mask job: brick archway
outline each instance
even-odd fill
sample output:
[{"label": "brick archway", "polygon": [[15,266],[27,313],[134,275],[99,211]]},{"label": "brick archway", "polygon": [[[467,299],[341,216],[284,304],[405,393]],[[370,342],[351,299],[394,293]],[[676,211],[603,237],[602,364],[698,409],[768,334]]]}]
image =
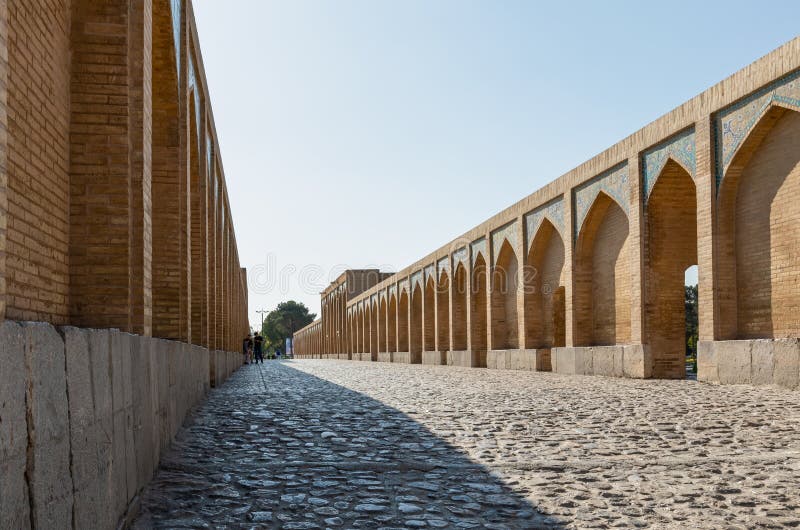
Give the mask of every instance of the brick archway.
[{"label": "brick archway", "polygon": [[628,219],[622,208],[609,196],[601,191],[596,198],[585,219],[576,244],[574,282],[576,328],[575,332],[576,344],[581,346],[626,344],[631,340],[631,289],[628,235],[629,231]]},{"label": "brick archway", "polygon": [[437,347],[439,351],[446,351],[450,349],[450,302],[449,298],[450,290],[450,280],[447,272],[442,272],[439,276],[438,285],[436,294],[437,300]]},{"label": "brick archway", "polygon": [[429,276],[426,280],[424,298],[424,314],[423,337],[423,342],[422,346],[424,351],[435,351],[435,347],[436,339],[435,335],[436,319],[435,282],[433,276]]},{"label": "brick archway", "polygon": [[463,263],[458,263],[455,268],[454,277],[452,287],[453,290],[452,297],[453,302],[452,307],[452,350],[457,351],[466,350],[468,345],[467,334],[468,315],[467,294],[470,287],[470,283],[466,269]]},{"label": "brick archway", "polygon": [[479,254],[475,260],[472,271],[471,279],[470,316],[470,332],[471,341],[470,348],[476,361],[474,366],[485,367],[486,363],[487,337],[487,267],[483,255]]},{"label": "brick archway", "polygon": [[396,352],[398,347],[397,340],[397,325],[398,321],[397,316],[397,300],[395,294],[391,294],[389,299],[387,321],[387,352]]},{"label": "brick archway", "polygon": [[660,378],[685,378],[686,325],[684,280],[686,268],[697,264],[697,204],[695,183],[685,168],[670,159],[663,168],[647,201],[646,212],[646,241],[645,264],[646,282],[645,299],[646,334],[653,360],[653,376]]},{"label": "brick archway", "polygon": [[379,350],[379,344],[380,336],[378,322],[379,322],[378,313],[378,308],[377,304],[374,300],[370,305],[369,315],[370,313],[370,345],[369,352],[374,359]]},{"label": "brick archway", "polygon": [[720,336],[730,339],[800,337],[800,255],[796,252],[799,241],[797,220],[800,216],[800,113],[774,105],[762,117],[738,150],[722,180],[718,198],[719,208],[717,222],[722,250],[719,271],[720,309],[722,314]]},{"label": "brick archway", "polygon": [[409,352],[409,297],[406,289],[402,289],[399,296],[397,319],[397,352]]},{"label": "brick archway", "polygon": [[422,351],[423,325],[423,308],[422,291],[418,282],[413,288],[411,296],[411,306],[409,332],[409,351],[413,354],[420,354]]},{"label": "brick archway", "polygon": [[564,274],[565,250],[564,243],[558,231],[546,217],[540,225],[528,251],[526,272],[524,276],[525,288],[525,307],[526,315],[525,348],[548,348],[565,346],[565,297]]},{"label": "brick archway", "polygon": [[492,272],[491,289],[492,349],[498,350],[513,349],[519,349],[518,312],[517,304],[518,288],[518,274],[519,270],[517,256],[509,243],[506,239],[502,244]]}]

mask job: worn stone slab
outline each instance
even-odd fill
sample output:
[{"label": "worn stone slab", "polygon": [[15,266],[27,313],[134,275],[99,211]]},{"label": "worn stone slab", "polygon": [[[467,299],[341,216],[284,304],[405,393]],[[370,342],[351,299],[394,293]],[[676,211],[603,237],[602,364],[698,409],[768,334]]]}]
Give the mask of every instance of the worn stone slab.
[{"label": "worn stone slab", "polygon": [[424,351],[421,358],[422,364],[429,365],[446,365],[446,351]]},{"label": "worn stone slab", "polygon": [[785,388],[794,389],[800,389],[800,339],[782,339],[775,341],[773,358],[774,362],[773,380],[774,384]]},{"label": "worn stone slab", "polygon": [[719,379],[721,384],[749,384],[751,381],[751,349],[753,341],[747,340],[734,340],[732,341],[717,341],[715,346],[719,373]]},{"label": "worn stone slab", "polygon": [[611,377],[623,377],[623,346],[596,346],[591,348],[592,356],[592,368],[589,374]]},{"label": "worn stone slab", "polygon": [[66,380],[68,397],[71,461],[70,465],[74,499],[74,523],[77,528],[97,528],[103,526],[100,516],[111,508],[101,498],[108,485],[100,483],[98,454],[101,435],[95,416],[90,346],[88,330],[71,327],[65,327],[60,330],[63,338],[66,361]]},{"label": "worn stone slab", "polygon": [[153,426],[154,420],[152,408],[150,389],[150,353],[151,343],[149,338],[131,335],[132,383],[133,387],[134,441],[137,458],[137,488],[142,488],[150,481],[154,467]]},{"label": "worn stone slab", "polygon": [[572,347],[560,347],[552,349],[551,355],[552,371],[560,374],[571,375],[575,374],[575,349]]},{"label": "worn stone slab", "polygon": [[378,359],[377,357],[378,362],[392,362],[392,358],[393,354],[392,352],[379,352],[378,355]]},{"label": "worn stone slab", "polygon": [[113,400],[110,332],[106,330],[89,330],[88,340],[92,378],[95,423],[98,436],[96,443],[97,453],[97,464],[98,482],[100,486],[97,509],[101,512],[99,517],[101,527],[111,528],[116,525],[119,514],[115,511],[116,485],[113,475],[113,445],[114,433],[113,420],[114,416],[113,407]]},{"label": "worn stone slab", "polygon": [[698,365],[697,372],[698,381],[712,383],[719,383],[719,376],[716,351],[715,346],[715,342],[711,341],[702,341],[698,342],[697,361]]},{"label": "worn stone slab", "polygon": [[772,340],[754,340],[751,344],[751,364],[750,383],[754,385],[769,385],[773,384],[774,358],[774,352],[776,341]]},{"label": "worn stone slab", "polygon": [[25,479],[28,432],[26,416],[26,390],[28,377],[26,372],[24,343],[22,326],[13,322],[5,321],[0,323],[0,373],[3,379],[0,385],[0,528],[16,528],[25,529],[30,527],[30,520],[28,491]]},{"label": "worn stone slab", "polygon": [[34,527],[52,529],[72,527],[73,506],[74,502],[70,463],[69,416],[63,339],[49,323],[22,323],[25,345],[25,354],[28,383],[26,398],[29,446],[27,468],[32,521]]},{"label": "worn stone slab", "polygon": [[137,489],[136,453],[134,448],[133,433],[133,398],[131,384],[131,362],[130,335],[116,330],[110,331],[112,383],[113,419],[113,443],[112,447],[113,461],[111,476],[113,486],[115,512],[119,514],[124,513],[129,501],[134,497]]},{"label": "worn stone slab", "polygon": [[625,377],[643,379],[651,378],[653,375],[654,362],[650,351],[648,347],[644,345],[627,345],[623,347],[622,370]]},{"label": "worn stone slab", "polygon": [[446,361],[448,366],[475,367],[486,367],[486,352],[479,352],[471,350],[451,351],[446,352]]}]

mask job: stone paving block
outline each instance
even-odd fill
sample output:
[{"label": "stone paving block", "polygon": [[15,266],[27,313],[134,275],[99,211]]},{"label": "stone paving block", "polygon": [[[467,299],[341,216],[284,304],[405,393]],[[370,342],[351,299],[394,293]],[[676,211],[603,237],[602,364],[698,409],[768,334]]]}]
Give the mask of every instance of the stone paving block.
[{"label": "stone paving block", "polygon": [[26,372],[24,343],[22,327],[13,321],[0,322],[0,373],[4,379],[0,387],[0,529],[30,528],[30,508],[27,485],[25,479],[28,434],[25,402],[28,377]]},{"label": "stone paving block", "polygon": [[99,445],[101,436],[95,416],[90,346],[88,330],[71,327],[64,327],[60,330],[63,338],[66,361],[66,378],[68,398],[71,460],[70,467],[72,478],[74,501],[74,523],[77,528],[97,528],[101,526],[101,514],[105,514],[110,507],[100,498],[107,489],[107,484],[101,483],[99,469]]},{"label": "stone paving block", "polygon": [[753,341],[747,340],[735,340],[733,341],[718,341],[716,346],[720,384],[749,384],[751,380],[751,349]]},{"label": "stone paving block", "polygon": [[795,389],[800,389],[800,339],[780,339],[775,341],[774,346],[774,362],[773,383],[784,388]]},{"label": "stone paving block", "polygon": [[33,526],[46,529],[71,528],[74,502],[70,463],[69,417],[63,339],[50,324],[26,322],[22,324],[25,343],[25,354],[28,384],[26,397],[29,451],[27,463],[27,471]]},{"label": "stone paving block", "polygon": [[751,366],[750,383],[754,385],[771,385],[773,382],[774,358],[774,349],[776,341],[772,340],[754,340],[751,345]]}]

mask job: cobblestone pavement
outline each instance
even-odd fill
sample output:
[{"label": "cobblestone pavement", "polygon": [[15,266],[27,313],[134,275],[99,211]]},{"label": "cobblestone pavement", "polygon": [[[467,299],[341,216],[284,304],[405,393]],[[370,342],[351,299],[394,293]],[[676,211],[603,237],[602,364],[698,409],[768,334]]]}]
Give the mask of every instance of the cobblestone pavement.
[{"label": "cobblestone pavement", "polygon": [[243,367],[194,414],[193,423],[183,430],[145,494],[136,528],[477,528],[770,528],[800,527],[800,394],[780,389],[708,385],[685,381],[643,381],[522,372],[324,360],[302,360]]}]

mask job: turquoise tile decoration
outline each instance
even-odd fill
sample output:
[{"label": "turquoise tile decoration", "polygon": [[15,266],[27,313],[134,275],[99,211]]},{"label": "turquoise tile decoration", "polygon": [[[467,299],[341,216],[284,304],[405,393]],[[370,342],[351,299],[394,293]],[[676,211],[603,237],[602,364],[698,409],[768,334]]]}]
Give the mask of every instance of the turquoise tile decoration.
[{"label": "turquoise tile decoration", "polygon": [[543,220],[546,218],[558,231],[563,241],[564,237],[564,204],[563,197],[559,197],[540,206],[524,216],[526,230],[526,252],[530,250],[530,247]]},{"label": "turquoise tile decoration", "polygon": [[474,265],[477,260],[478,255],[482,255],[485,263],[489,262],[487,255],[487,247],[486,238],[481,238],[471,244],[472,254],[472,265]]},{"label": "turquoise tile decoration", "polygon": [[764,88],[722,110],[716,114],[714,121],[715,151],[715,172],[717,188],[718,189],[727,170],[738,149],[756,124],[774,102],[800,111],[800,69],[776,81]]},{"label": "turquoise tile decoration", "polygon": [[629,215],[630,205],[629,169],[626,161],[621,163],[575,188],[573,192],[574,204],[574,227],[573,242],[576,242],[585,218],[600,192],[603,192],[610,197]]},{"label": "turquoise tile decoration", "polygon": [[642,175],[645,205],[653,188],[667,161],[671,158],[688,171],[694,180],[696,172],[696,161],[695,132],[693,127],[671,137],[644,152],[642,158]]},{"label": "turquoise tile decoration", "polygon": [[[493,254],[492,259],[494,265],[496,264],[500,250],[504,241],[508,241],[513,251],[516,253],[517,243],[517,225],[516,221],[514,221],[496,230],[491,234],[492,242],[492,250]],[[517,260],[521,257],[517,256]]]}]

